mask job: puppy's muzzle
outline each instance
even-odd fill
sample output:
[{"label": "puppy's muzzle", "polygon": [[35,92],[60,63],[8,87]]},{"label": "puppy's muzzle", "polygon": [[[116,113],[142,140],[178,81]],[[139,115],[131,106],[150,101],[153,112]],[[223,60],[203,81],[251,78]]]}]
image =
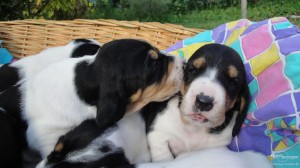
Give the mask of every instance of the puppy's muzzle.
[{"label": "puppy's muzzle", "polygon": [[200,94],[196,96],[195,106],[201,111],[199,112],[205,112],[210,111],[213,107],[214,98],[213,97],[207,96],[202,93],[200,93]]}]

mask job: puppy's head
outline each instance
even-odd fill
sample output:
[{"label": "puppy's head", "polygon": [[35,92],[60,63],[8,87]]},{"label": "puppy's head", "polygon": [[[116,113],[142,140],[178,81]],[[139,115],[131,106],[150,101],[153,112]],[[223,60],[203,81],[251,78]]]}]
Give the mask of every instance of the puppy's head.
[{"label": "puppy's head", "polygon": [[118,165],[124,165],[128,164],[127,159],[121,147],[117,147],[108,139],[105,138],[111,135],[116,128],[117,127],[112,127],[108,129],[104,130],[99,129],[99,128],[94,120],[86,120],[75,128],[59,138],[52,152],[43,160],[37,165],[37,168],[68,168],[74,167],[78,168],[95,167],[100,167],[104,166],[111,167],[115,167]]},{"label": "puppy's head", "polygon": [[233,132],[233,136],[237,134],[245,118],[248,105],[249,91],[246,82],[246,77],[244,67],[241,59],[237,52],[226,46],[218,44],[209,44],[202,47],[195,52],[189,60],[184,71],[184,78],[181,91],[183,98],[180,108],[182,113],[182,119],[186,122],[195,125],[209,128],[213,131],[220,131],[228,125],[233,115],[233,111],[238,111],[237,117]]},{"label": "puppy's head", "polygon": [[170,56],[162,53],[156,48],[144,41],[131,39],[123,39],[121,40],[117,40],[104,44],[97,56],[94,65],[98,78],[99,86],[99,102],[97,108],[97,122],[105,124],[119,120],[126,112],[128,113],[137,111],[148,103],[154,101],[162,101],[167,99],[180,90],[181,82],[183,74],[182,65],[183,67],[182,60],[178,57]]}]

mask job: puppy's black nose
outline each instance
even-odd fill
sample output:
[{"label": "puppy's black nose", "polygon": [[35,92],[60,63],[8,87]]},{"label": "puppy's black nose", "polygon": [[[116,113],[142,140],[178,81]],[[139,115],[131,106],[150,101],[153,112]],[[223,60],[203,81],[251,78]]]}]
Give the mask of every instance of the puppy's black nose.
[{"label": "puppy's black nose", "polygon": [[205,94],[201,93],[200,94],[196,96],[195,106],[201,111],[208,111],[212,109],[213,107],[213,103],[214,99],[212,97],[204,95]]}]

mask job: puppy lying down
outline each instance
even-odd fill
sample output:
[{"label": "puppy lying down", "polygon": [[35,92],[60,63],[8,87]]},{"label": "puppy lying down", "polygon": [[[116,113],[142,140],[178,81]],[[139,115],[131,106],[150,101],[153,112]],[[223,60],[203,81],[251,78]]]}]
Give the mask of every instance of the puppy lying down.
[{"label": "puppy lying down", "polygon": [[[3,132],[13,132],[18,138],[10,137],[6,139],[0,139],[0,143],[5,151],[9,151],[13,148],[17,148],[13,155],[19,155],[10,157],[5,154],[0,155],[7,163],[12,164],[20,161],[19,151],[29,148],[38,152],[44,158],[50,153],[58,138],[79,125],[85,120],[90,119],[94,119],[100,130],[117,122],[125,115],[137,111],[150,102],[155,101],[164,101],[168,99],[180,90],[182,75],[183,77],[183,61],[178,57],[168,55],[161,52],[156,48],[145,41],[134,39],[121,39],[109,42],[103,45],[96,56],[85,56],[78,58],[71,58],[56,62],[46,67],[35,75],[28,78],[23,82],[6,90],[0,94],[0,107],[1,113],[0,118],[11,124],[10,126],[0,128],[0,134]],[[14,126],[14,121],[18,124]]]},{"label": "puppy lying down", "polygon": [[39,72],[46,67],[56,62],[58,62],[68,58],[76,58],[88,55],[95,55],[98,51],[101,45],[96,41],[92,39],[76,39],[63,46],[59,46],[46,49],[34,55],[28,56],[17,61],[7,64],[0,66],[0,93],[12,86],[20,83],[27,78],[35,76]]},{"label": "puppy lying down", "polygon": [[[106,129],[101,130],[97,129],[95,120],[87,120],[73,130],[60,137],[53,150],[48,157],[38,164],[37,168],[79,167],[127,167],[150,168],[171,167],[169,168],[196,167],[223,167],[234,168],[253,167],[266,168],[271,167],[266,157],[261,154],[250,151],[237,153],[231,151],[226,147],[230,142],[233,136],[237,135],[242,124],[245,118],[248,105],[249,94],[243,64],[238,54],[230,48],[219,44],[210,44],[201,48],[195,52],[188,62],[184,70],[184,77],[181,92],[175,95],[171,98],[163,102],[154,102],[147,105],[138,113],[127,116],[114,125]],[[144,163],[152,161],[154,163]]]}]

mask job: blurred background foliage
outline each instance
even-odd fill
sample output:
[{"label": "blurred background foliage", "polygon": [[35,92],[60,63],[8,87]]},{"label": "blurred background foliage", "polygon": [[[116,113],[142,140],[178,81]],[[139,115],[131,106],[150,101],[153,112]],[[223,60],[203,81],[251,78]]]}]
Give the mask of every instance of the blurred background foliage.
[{"label": "blurred background foliage", "polygon": [[[241,19],[240,0],[62,0],[1,0],[0,5],[0,20],[31,19],[37,19],[41,18],[45,19],[66,20],[81,18],[90,19],[106,19],[129,20],[166,22],[180,24],[189,27],[195,27],[199,28],[210,29],[216,26],[229,21]],[[277,16],[289,17],[293,15],[300,15],[300,0],[248,0],[248,20],[257,21]],[[299,25],[300,21],[296,19],[291,19],[291,21]]]}]

